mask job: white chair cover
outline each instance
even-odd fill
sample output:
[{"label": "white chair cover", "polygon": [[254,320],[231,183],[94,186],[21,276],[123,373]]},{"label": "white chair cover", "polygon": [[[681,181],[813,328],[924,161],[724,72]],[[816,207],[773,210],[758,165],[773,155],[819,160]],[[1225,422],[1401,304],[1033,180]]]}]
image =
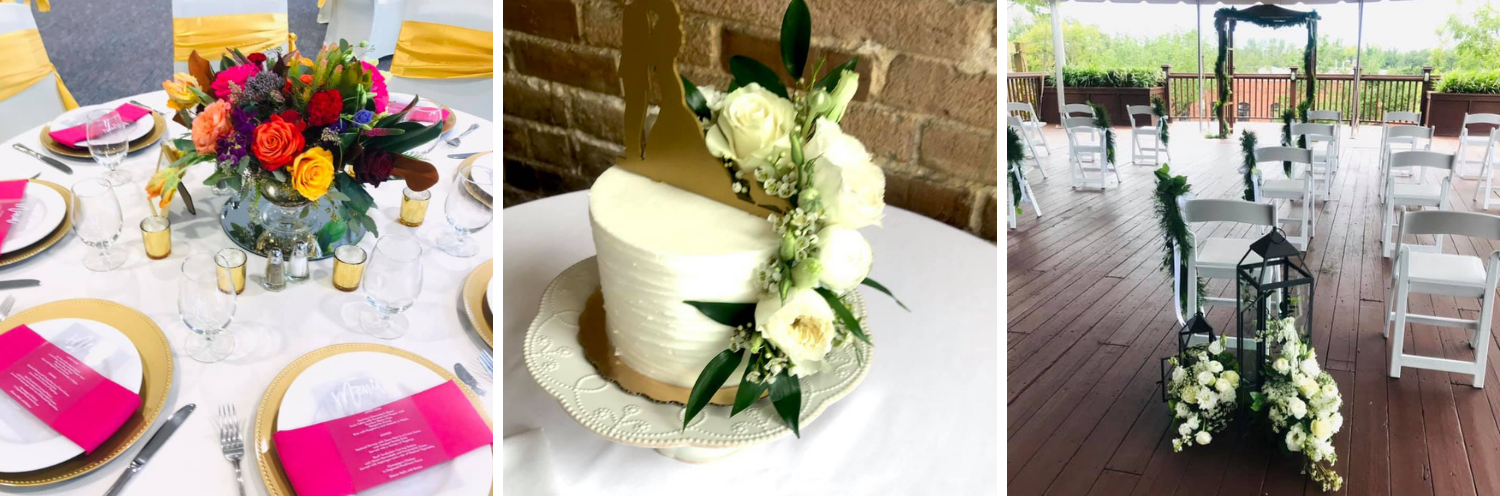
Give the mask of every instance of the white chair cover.
[{"label": "white chair cover", "polygon": [[[492,119],[494,88],[493,78],[454,79],[427,79],[403,78],[387,74],[386,81],[390,92],[411,93],[440,102],[450,107],[487,119]],[[449,25],[484,31],[493,31],[493,2],[489,0],[406,0],[402,21],[415,21]]]},{"label": "white chair cover", "polygon": [[324,39],[326,43],[344,39],[352,43],[367,41],[372,45],[366,57],[376,59],[393,55],[400,29],[406,0],[328,0],[320,10],[319,21],[329,24]]},{"label": "white chair cover", "polygon": [[[287,0],[172,0],[173,19],[222,15],[272,13],[287,14]],[[174,61],[174,72],[187,72],[187,62]],[[216,60],[209,61],[217,67]]]},{"label": "white chair cover", "polygon": [[[56,79],[48,76],[12,97],[0,102],[0,130],[0,136],[13,136],[49,121],[65,111],[66,107],[59,93]],[[28,5],[21,3],[0,3],[0,34],[37,28],[31,9]]]}]

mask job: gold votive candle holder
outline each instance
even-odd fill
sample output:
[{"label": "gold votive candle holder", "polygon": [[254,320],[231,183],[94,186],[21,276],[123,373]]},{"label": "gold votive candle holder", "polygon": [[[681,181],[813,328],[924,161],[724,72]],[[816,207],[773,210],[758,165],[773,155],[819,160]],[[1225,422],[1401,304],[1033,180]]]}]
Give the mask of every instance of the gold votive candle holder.
[{"label": "gold votive candle holder", "polygon": [[[227,285],[232,283],[234,292],[239,295],[244,291],[245,287],[247,254],[243,251],[235,248],[227,248],[219,251],[214,258],[217,267],[216,271],[219,275],[220,290],[228,290]],[[229,277],[224,277],[227,272]]]},{"label": "gold votive candle holder", "polygon": [[363,266],[367,259],[367,254],[365,250],[355,245],[345,245],[337,248],[334,253],[335,262],[332,277],[332,284],[335,289],[346,292],[352,292],[358,289],[362,278]]},{"label": "gold votive candle holder", "polygon": [[161,216],[147,216],[140,225],[147,257],[153,260],[158,260],[166,258],[171,255],[171,237],[170,222],[168,218]]},{"label": "gold votive candle holder", "polygon": [[423,224],[431,195],[430,190],[420,191],[414,191],[407,187],[403,192],[403,197],[398,221],[403,225],[410,227],[417,227]]}]

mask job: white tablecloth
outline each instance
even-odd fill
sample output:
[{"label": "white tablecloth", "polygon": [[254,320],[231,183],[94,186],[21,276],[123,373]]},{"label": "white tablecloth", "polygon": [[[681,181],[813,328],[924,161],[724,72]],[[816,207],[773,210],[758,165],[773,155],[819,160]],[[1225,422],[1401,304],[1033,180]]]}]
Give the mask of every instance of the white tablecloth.
[{"label": "white tablecloth", "polygon": [[[237,351],[227,360],[211,364],[198,363],[181,352],[183,339],[190,332],[182,323],[176,308],[181,263],[187,256],[235,246],[221,230],[218,218],[225,197],[213,197],[203,181],[211,171],[207,164],[196,165],[186,180],[199,214],[189,215],[178,198],[171,207],[173,249],[170,258],[157,261],[146,259],[138,224],[149,213],[143,187],[159,156],[155,147],[130,155],[123,167],[133,175],[134,183],[117,187],[125,225],[118,242],[130,256],[123,267],[110,272],[93,273],[80,264],[89,249],[72,234],[47,251],[20,264],[0,268],[0,279],[32,278],[41,280],[43,286],[5,292],[17,296],[16,311],[56,300],[76,298],[110,299],[136,309],[153,319],[168,337],[174,352],[174,378],[164,413],[156,420],[158,425],[181,406],[194,402],[198,409],[125,489],[126,495],[235,494],[232,466],[221,456],[213,418],[221,404],[234,404],[243,420],[250,422],[268,383],[292,360],[318,348],[348,342],[380,343],[411,351],[449,369],[456,363],[474,364],[483,343],[469,326],[460,301],[461,284],[474,267],[493,257],[493,229],[487,228],[474,235],[481,247],[480,255],[466,259],[452,257],[430,246],[424,252],[423,290],[416,304],[405,312],[412,325],[407,336],[389,342],[358,333],[358,323],[345,316],[366,303],[362,294],[336,291],[330,285],[332,258],[310,264],[311,279],[280,292],[269,292],[258,285],[266,259],[251,255],[247,264],[247,284],[231,327],[238,342]],[[466,137],[457,150],[439,150],[430,157],[443,179],[435,188],[424,225],[414,230],[422,237],[447,228],[443,203],[459,160],[447,159],[447,154],[492,150],[495,130],[490,122],[458,111],[459,129],[478,122],[482,128]],[[69,176],[11,148],[17,141],[40,152],[39,127],[12,138],[0,148],[0,179],[27,178],[40,171],[40,179],[66,186],[100,174],[105,168],[87,160],[62,159],[76,171]],[[144,443],[144,438],[123,455],[84,477],[24,493],[32,494],[104,494]],[[383,234],[415,231],[397,223],[403,182],[390,182],[372,190],[377,205],[370,212]],[[247,458],[243,464],[248,495],[266,495],[247,435]],[[167,111],[165,93],[160,91],[131,97],[160,111]],[[169,121],[168,139],[186,131]],[[375,238],[367,235],[359,246],[373,250]],[[23,491],[0,487],[0,494]]]},{"label": "white tablecloth", "polygon": [[649,449],[615,444],[577,424],[531,377],[522,358],[522,342],[546,286],[564,269],[595,254],[589,226],[585,191],[504,208],[504,356],[503,437],[541,428],[547,438],[561,494],[681,494],[689,491],[716,494],[859,494],[985,495],[998,493],[997,313],[997,247],[968,234],[896,207],[888,208],[883,227],[861,230],[875,249],[876,264],[871,276],[895,292],[913,311],[908,314],[882,294],[864,288],[875,351],[873,369],[861,385],[802,430],[802,439],[789,437],[764,444],[711,464],[695,465],[669,459]]}]

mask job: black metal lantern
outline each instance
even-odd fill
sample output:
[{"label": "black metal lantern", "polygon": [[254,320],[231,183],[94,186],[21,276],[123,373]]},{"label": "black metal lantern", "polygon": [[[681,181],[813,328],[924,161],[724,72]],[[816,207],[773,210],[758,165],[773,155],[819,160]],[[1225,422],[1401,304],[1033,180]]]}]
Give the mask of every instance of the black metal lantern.
[{"label": "black metal lantern", "polygon": [[1167,401],[1167,387],[1169,383],[1168,378],[1171,370],[1170,359],[1181,355],[1190,346],[1194,336],[1202,335],[1206,337],[1206,342],[1210,343],[1217,339],[1217,335],[1200,310],[1194,316],[1190,317],[1186,323],[1177,331],[1178,352],[1173,356],[1163,357],[1160,361],[1160,380],[1162,395],[1162,401]]},{"label": "black metal lantern", "polygon": [[[1245,371],[1255,370],[1257,386],[1263,381],[1259,371],[1267,352],[1256,334],[1265,329],[1271,320],[1294,317],[1302,340],[1310,336],[1313,307],[1314,276],[1307,269],[1301,250],[1288,240],[1279,228],[1274,228],[1271,232],[1251,244],[1250,248],[1237,265],[1237,332],[1234,346],[1237,351],[1237,358]],[[1245,368],[1244,350],[1247,345],[1255,348],[1254,363]]]}]

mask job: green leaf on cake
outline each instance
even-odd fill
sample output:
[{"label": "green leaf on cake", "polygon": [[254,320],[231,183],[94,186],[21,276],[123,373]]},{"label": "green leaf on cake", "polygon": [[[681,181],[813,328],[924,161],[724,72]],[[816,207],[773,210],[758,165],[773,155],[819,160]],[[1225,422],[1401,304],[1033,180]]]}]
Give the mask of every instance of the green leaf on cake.
[{"label": "green leaf on cake", "polygon": [[747,323],[753,322],[756,303],[737,303],[713,302],[685,301],[684,303],[689,304],[711,319],[721,324],[732,327],[738,327]]},{"label": "green leaf on cake", "polygon": [[775,382],[770,385],[770,398],[778,414],[799,439],[800,437],[800,413],[802,396],[799,381],[797,377],[789,374],[787,370],[783,370],[776,378]]},{"label": "green leaf on cake", "polygon": [[794,81],[801,78],[807,60],[810,43],[811,24],[809,8],[803,0],[792,0],[785,11],[781,27],[780,44],[782,61]]},{"label": "green leaf on cake", "polygon": [[853,315],[838,296],[828,289],[819,287],[814,289],[818,294],[822,296],[832,309],[839,320],[855,337],[868,344],[872,344],[867,336],[863,331],[858,320]]},{"label": "green leaf on cake", "polygon": [[890,290],[874,280],[868,277],[866,277],[862,282],[862,284],[875,289],[889,296],[900,306],[905,310],[910,312],[909,308],[896,297],[893,294]]},{"label": "green leaf on cake", "polygon": [[787,91],[780,78],[773,70],[753,58],[741,55],[735,55],[730,60],[730,71],[734,78],[735,87],[742,87],[747,86],[751,83],[755,83],[783,98],[789,99]]},{"label": "green leaf on cake", "polygon": [[822,89],[831,93],[841,78],[843,71],[854,71],[858,61],[857,56],[834,68],[814,85],[815,89]]},{"label": "green leaf on cake", "polygon": [[693,418],[707,405],[709,401],[719,390],[743,359],[744,350],[736,351],[725,350],[710,360],[698,377],[692,389],[686,406],[683,424],[684,429]]},{"label": "green leaf on cake", "polygon": [[[753,382],[742,376],[730,416],[732,417],[752,405],[762,394],[766,390],[768,385],[764,382]],[[751,355],[748,363],[747,372],[754,367],[756,363],[763,355],[758,353]]]},{"label": "green leaf on cake", "polygon": [[710,110],[707,105],[706,99],[694,84],[685,77],[680,76],[683,84],[686,103],[695,115],[701,119],[712,119],[712,115]]}]

